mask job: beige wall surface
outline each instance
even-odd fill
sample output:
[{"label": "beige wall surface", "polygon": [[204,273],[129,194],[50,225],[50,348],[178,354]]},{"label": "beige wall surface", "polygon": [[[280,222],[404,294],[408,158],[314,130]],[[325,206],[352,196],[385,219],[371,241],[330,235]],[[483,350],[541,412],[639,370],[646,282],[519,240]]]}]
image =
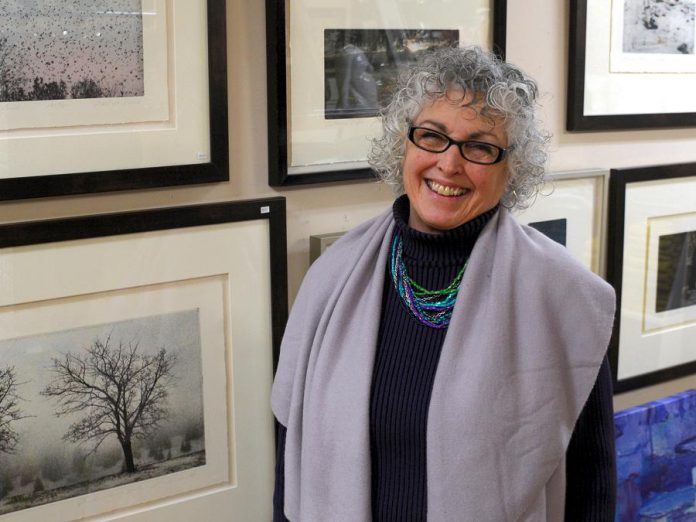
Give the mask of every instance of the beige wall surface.
[{"label": "beige wall surface", "polygon": [[[265,16],[263,0],[227,0],[230,143],[230,182],[197,186],[42,199],[0,203],[0,223],[188,204],[277,195],[286,196],[288,209],[288,251],[290,299],[293,300],[308,263],[309,235],[345,230],[377,214],[390,204],[393,195],[389,189],[370,182],[314,186],[309,188],[273,189],[267,185],[267,152],[265,42]],[[555,0],[508,0],[507,59],[519,65],[536,77],[543,95],[544,121],[554,135],[549,168],[553,171],[636,166],[696,161],[696,129],[587,133],[569,133],[565,131],[566,81],[568,26],[568,3]],[[617,397],[617,407],[621,408],[696,385],[695,377]]]}]

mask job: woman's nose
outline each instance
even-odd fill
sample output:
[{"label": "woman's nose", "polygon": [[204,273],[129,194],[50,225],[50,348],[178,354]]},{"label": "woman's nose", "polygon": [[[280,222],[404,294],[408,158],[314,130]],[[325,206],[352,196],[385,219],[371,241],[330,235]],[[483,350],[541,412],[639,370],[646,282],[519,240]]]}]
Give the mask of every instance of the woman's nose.
[{"label": "woman's nose", "polygon": [[462,173],[465,167],[466,160],[462,156],[458,147],[453,144],[446,150],[438,155],[438,166],[442,173],[449,176],[456,175]]}]

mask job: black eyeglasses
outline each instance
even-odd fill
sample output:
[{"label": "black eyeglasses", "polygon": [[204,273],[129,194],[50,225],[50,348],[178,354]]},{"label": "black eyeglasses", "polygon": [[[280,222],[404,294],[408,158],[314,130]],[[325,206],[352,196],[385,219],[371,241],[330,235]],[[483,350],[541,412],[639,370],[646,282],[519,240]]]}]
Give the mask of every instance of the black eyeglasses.
[{"label": "black eyeglasses", "polygon": [[503,148],[490,143],[473,140],[469,140],[457,141],[444,134],[429,128],[423,127],[411,126],[409,129],[408,138],[414,145],[423,150],[434,153],[443,153],[453,145],[457,146],[463,158],[473,163],[485,165],[490,165],[498,163],[503,160],[507,152],[514,148],[514,145],[507,148]]}]

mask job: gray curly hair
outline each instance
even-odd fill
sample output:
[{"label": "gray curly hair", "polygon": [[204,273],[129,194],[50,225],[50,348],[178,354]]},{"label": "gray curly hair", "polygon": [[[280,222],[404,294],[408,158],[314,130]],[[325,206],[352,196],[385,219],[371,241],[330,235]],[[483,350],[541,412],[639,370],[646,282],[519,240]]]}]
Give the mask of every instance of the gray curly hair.
[{"label": "gray curly hair", "polygon": [[507,157],[509,174],[508,185],[500,202],[508,208],[525,208],[544,182],[549,136],[542,128],[536,115],[538,91],[535,81],[514,65],[502,61],[493,54],[477,46],[456,48],[446,47],[430,52],[422,63],[414,64],[401,75],[391,102],[382,112],[383,135],[372,142],[372,149],[368,156],[369,163],[385,183],[392,185],[397,193],[403,193],[403,175],[402,168],[409,125],[417,116],[425,105],[446,95],[451,100],[452,90],[462,90],[461,102],[467,106],[473,106],[482,117],[504,120],[509,143],[514,144]]}]

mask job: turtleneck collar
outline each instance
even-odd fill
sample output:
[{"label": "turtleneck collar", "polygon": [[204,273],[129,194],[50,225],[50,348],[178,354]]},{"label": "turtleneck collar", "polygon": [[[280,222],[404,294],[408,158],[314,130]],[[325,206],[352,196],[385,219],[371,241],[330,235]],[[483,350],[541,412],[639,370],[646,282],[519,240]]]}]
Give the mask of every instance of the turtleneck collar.
[{"label": "turtleneck collar", "polygon": [[483,228],[499,209],[498,205],[456,228],[445,231],[440,234],[431,234],[418,231],[408,226],[410,211],[410,202],[405,194],[396,199],[393,205],[393,213],[396,225],[396,230],[402,237],[404,257],[412,262],[441,265],[460,265],[467,260],[480,233]]}]

